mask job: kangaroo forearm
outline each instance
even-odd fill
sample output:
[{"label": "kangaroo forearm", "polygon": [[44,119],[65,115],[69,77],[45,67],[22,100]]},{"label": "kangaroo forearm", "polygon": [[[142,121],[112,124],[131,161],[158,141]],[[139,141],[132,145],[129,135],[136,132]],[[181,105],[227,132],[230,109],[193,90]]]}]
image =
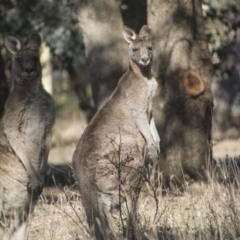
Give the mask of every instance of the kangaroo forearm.
[{"label": "kangaroo forearm", "polygon": [[27,174],[29,178],[34,178],[38,175],[37,174],[35,170],[30,162],[27,158],[23,159],[20,159],[26,170]]},{"label": "kangaroo forearm", "polygon": [[46,134],[45,142],[44,146],[44,150],[43,155],[41,159],[39,171],[39,174],[45,175],[47,171],[48,159],[49,152],[51,147],[51,136],[50,134]]},{"label": "kangaroo forearm", "polygon": [[150,124],[150,128],[152,136],[153,136],[155,142],[158,143],[160,142],[160,138],[158,134],[158,132],[156,128],[155,122],[153,118],[151,118]]},{"label": "kangaroo forearm", "polygon": [[45,153],[42,159],[39,171],[40,176],[41,175],[45,175],[47,171],[47,164],[48,166],[47,162],[48,156],[48,152],[46,155]]},{"label": "kangaroo forearm", "polygon": [[155,142],[151,132],[149,124],[147,120],[147,118],[143,117],[145,118],[138,117],[135,122],[136,122],[137,127],[145,139],[149,147],[150,146],[155,144]]},{"label": "kangaroo forearm", "polygon": [[26,170],[28,176],[30,177],[34,177],[36,176],[36,172],[33,167],[24,150],[23,152],[23,149],[25,149],[23,145],[22,148],[20,143],[18,148],[17,146],[16,148],[17,143],[13,145],[12,146],[12,147],[14,151],[18,157],[18,158],[22,163],[24,167]]}]

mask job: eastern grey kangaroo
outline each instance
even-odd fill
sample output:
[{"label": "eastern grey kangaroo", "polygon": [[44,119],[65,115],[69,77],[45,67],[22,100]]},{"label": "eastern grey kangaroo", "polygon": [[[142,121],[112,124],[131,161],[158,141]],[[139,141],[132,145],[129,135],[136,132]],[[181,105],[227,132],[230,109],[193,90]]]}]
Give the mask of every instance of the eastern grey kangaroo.
[{"label": "eastern grey kangaroo", "polygon": [[[140,30],[139,37],[131,28],[124,28],[123,34],[125,39],[129,44],[129,69],[120,79],[118,85],[107,102],[92,119],[82,135],[74,153],[72,162],[75,177],[79,184],[82,201],[86,214],[92,237],[97,240],[116,239],[120,239],[120,232],[128,239],[138,239],[136,222],[137,202],[142,180],[142,174],[144,174],[144,162],[147,149],[149,157],[154,161],[158,161],[159,147],[159,139],[152,116],[152,100],[158,84],[152,75],[151,70],[153,55],[151,41],[151,31],[149,27],[145,25]],[[122,215],[123,204],[127,212],[127,218],[125,224],[117,225],[113,214]],[[121,221],[125,218],[120,216]]]},{"label": "eastern grey kangaroo", "polygon": [[25,238],[29,214],[31,214],[44,185],[44,180],[47,168],[47,163],[48,155],[51,143],[51,134],[55,116],[53,102],[50,96],[44,89],[41,82],[41,66],[38,53],[41,42],[41,38],[37,33],[33,33],[29,38],[28,43],[24,46],[17,37],[11,34],[5,34],[4,41],[6,48],[13,54],[12,65],[12,80],[13,88],[6,102],[3,116],[0,122],[0,239],[21,240]]}]

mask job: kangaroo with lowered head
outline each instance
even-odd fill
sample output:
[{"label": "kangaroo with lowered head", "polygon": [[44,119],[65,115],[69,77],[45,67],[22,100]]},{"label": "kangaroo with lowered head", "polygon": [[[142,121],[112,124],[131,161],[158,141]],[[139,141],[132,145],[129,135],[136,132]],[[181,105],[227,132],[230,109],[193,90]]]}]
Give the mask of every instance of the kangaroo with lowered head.
[{"label": "kangaroo with lowered head", "polygon": [[47,168],[47,161],[51,143],[51,134],[55,116],[54,109],[54,105],[50,95],[44,89],[41,82],[41,65],[39,59],[39,49],[41,42],[41,38],[37,33],[33,33],[29,38],[28,43],[24,46],[18,38],[11,34],[5,34],[4,39],[5,46],[13,54],[12,65],[12,81],[13,87],[5,105],[4,113],[0,123],[0,239],[23,240],[25,237],[29,214],[32,213],[43,187]]},{"label": "kangaroo with lowered head", "polygon": [[[137,212],[137,202],[144,172],[144,165],[146,152],[153,161],[158,161],[159,147],[159,139],[152,116],[152,102],[157,86],[157,81],[153,78],[151,70],[153,55],[151,41],[151,31],[149,27],[145,25],[141,28],[138,36],[132,29],[125,27],[123,32],[125,40],[129,43],[129,60],[130,64],[129,69],[120,79],[118,85],[105,105],[96,114],[90,122],[82,135],[74,153],[72,162],[75,177],[79,184],[82,201],[86,214],[92,237],[97,240],[116,239],[120,239],[120,236],[130,239],[139,239],[136,222]],[[123,208],[127,211],[126,222],[119,227],[114,216],[118,215],[123,220],[122,214]]]}]

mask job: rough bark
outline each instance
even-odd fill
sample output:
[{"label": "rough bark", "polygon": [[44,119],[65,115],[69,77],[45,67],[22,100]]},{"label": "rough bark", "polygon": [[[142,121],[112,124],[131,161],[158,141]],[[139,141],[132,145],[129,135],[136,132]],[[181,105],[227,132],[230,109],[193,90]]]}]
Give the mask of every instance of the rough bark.
[{"label": "rough bark", "polygon": [[7,98],[9,94],[9,89],[7,83],[6,77],[4,71],[5,70],[4,67],[4,63],[3,59],[1,55],[1,47],[0,50],[0,118],[2,115],[4,110],[4,106]]},{"label": "rough bark", "polygon": [[78,15],[80,26],[82,30],[85,47],[86,58],[89,74],[89,78],[91,82],[94,102],[96,110],[99,109],[108,98],[117,85],[117,81],[126,70],[128,66],[127,50],[127,46],[121,34],[123,26],[119,8],[115,0],[90,0],[92,1],[82,0],[78,2]]},{"label": "rough bark", "polygon": [[[211,156],[211,123],[212,101],[212,94],[210,89],[212,68],[211,59],[207,41],[204,32],[204,24],[202,16],[201,0],[170,0],[166,1],[162,0],[148,0],[148,24],[152,29],[154,37],[153,42],[153,46],[155,54],[154,67],[154,72],[159,84],[159,91],[154,104],[154,116],[161,141],[160,171],[163,172],[163,186],[170,187],[170,179],[179,186],[183,186],[185,180],[192,179],[197,180],[202,179],[206,179],[206,173],[207,163]],[[200,84],[195,89],[194,84],[195,80]],[[185,84],[186,79],[190,81],[190,85]],[[203,91],[194,92],[198,87]]]}]

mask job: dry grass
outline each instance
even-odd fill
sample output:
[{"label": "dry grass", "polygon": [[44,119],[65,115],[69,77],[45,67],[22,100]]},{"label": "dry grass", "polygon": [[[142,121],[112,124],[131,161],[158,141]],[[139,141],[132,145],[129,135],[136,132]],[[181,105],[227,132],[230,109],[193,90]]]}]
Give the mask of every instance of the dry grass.
[{"label": "dry grass", "polygon": [[196,184],[188,188],[182,196],[175,196],[170,194],[159,199],[159,208],[156,219],[153,219],[154,214],[154,202],[140,202],[140,210],[141,222],[144,228],[148,229],[149,239],[236,239],[240,237],[239,233],[240,221],[240,214],[239,191],[233,187],[233,185],[224,186],[217,183],[210,184]]},{"label": "dry grass", "polygon": [[87,225],[84,212],[81,203],[79,196],[76,191],[72,190],[68,188],[62,190],[55,188],[47,188],[43,193],[40,198],[33,217],[29,227],[28,239],[35,240],[33,239],[40,240],[50,239],[53,240],[71,240],[69,239],[82,240],[89,239]]},{"label": "dry grass", "polygon": [[[159,204],[157,214],[156,213],[156,203],[153,197],[142,194],[139,200],[139,223],[141,234],[145,239],[240,239],[240,195],[238,190],[231,184],[224,185],[213,182],[210,184],[195,184],[189,187],[184,194],[178,196],[171,194],[162,196],[160,192],[158,196]],[[80,197],[76,190],[67,187],[63,190],[54,187],[45,189],[36,208],[29,228],[28,239],[45,240],[45,239],[60,240],[89,239],[88,230],[84,211],[82,207]]]}]

